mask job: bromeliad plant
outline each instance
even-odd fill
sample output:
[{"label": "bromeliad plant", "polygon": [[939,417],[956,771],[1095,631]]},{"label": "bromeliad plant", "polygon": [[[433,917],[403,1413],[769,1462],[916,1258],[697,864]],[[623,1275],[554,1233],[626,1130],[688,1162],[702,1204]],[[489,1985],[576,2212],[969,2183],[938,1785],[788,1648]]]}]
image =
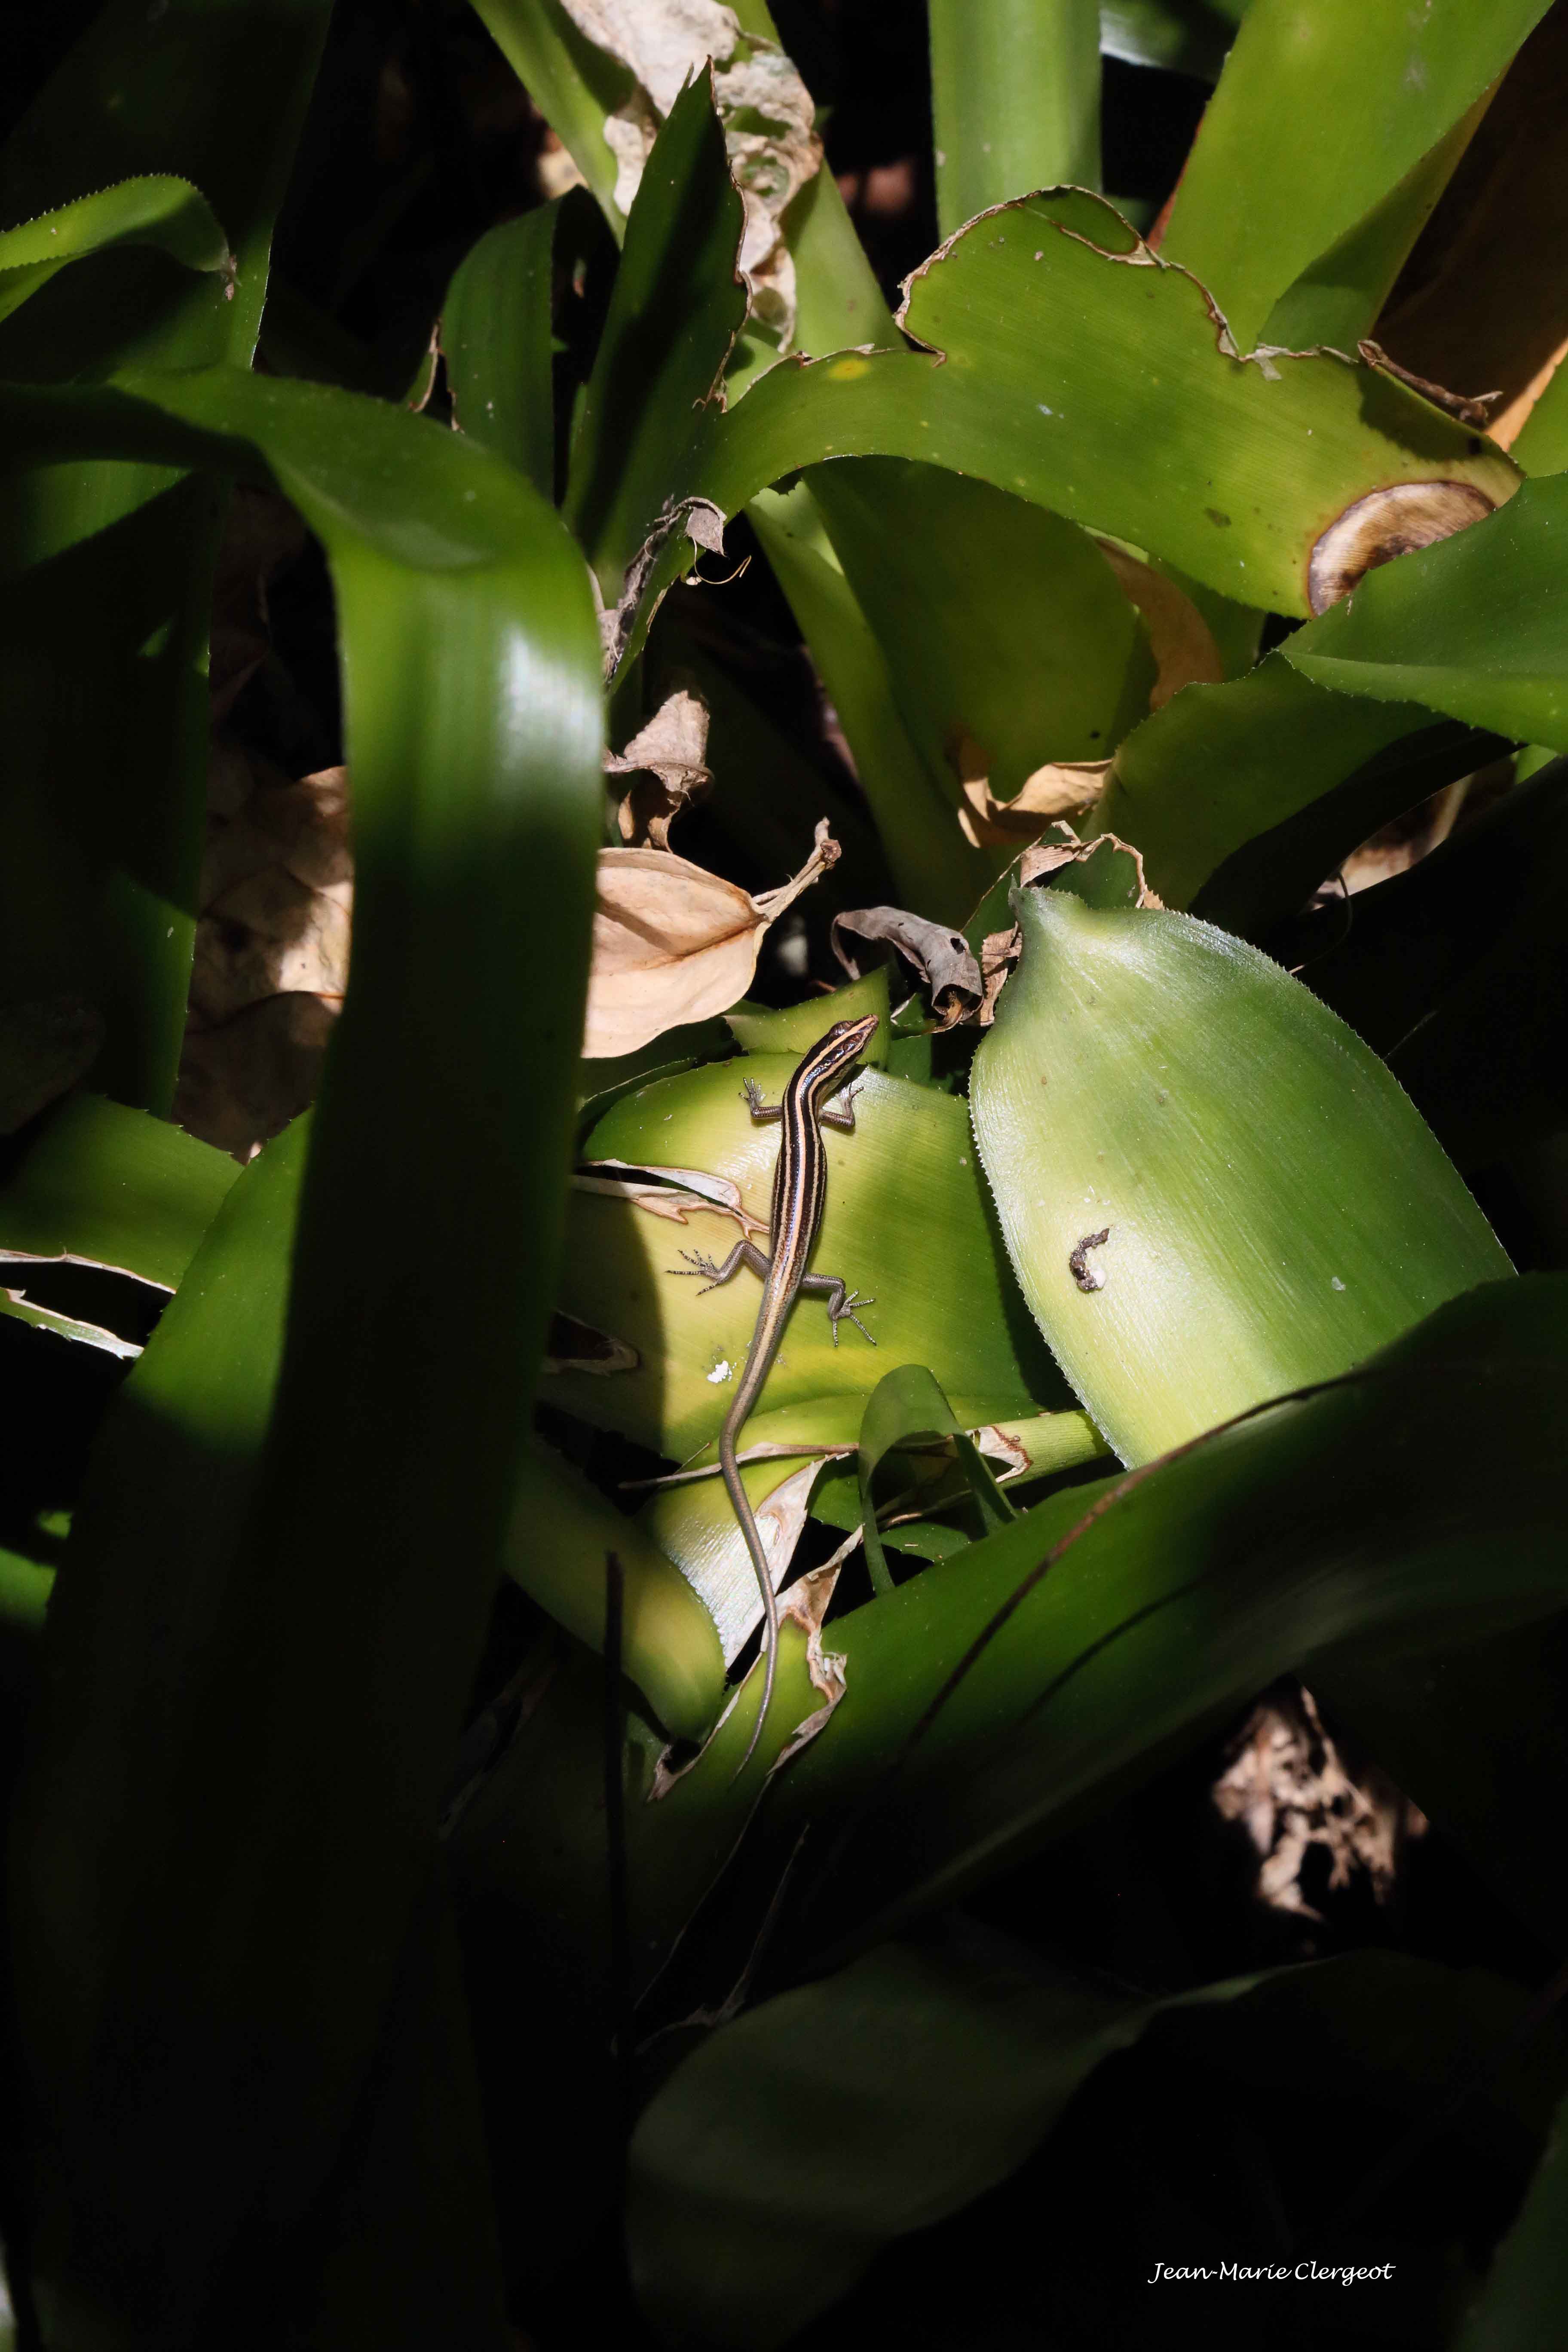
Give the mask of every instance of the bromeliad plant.
[{"label": "bromeliad plant", "polygon": [[[130,1370],[64,1433],[86,1467],[47,1494],[26,1459],[4,1471],[5,1765],[11,1793],[4,2238],[24,2339],[51,2347],[494,2343],[568,2293],[622,2210],[639,2309],[668,2341],[782,2346],[900,2240],[1015,2174],[1103,2060],[1180,2011],[1208,2053],[1271,2037],[1293,2082],[1327,2038],[1359,2095],[1423,2117],[1527,2015],[1511,1984],[1391,1952],[1216,1982],[1093,1978],[1057,1917],[1047,1957],[953,1910],[1027,1862],[1048,1915],[1052,1847],[1295,1671],[1551,1948],[1568,1925],[1550,1842],[1563,1799],[1564,1276],[1515,1274],[1465,1177],[1561,1153],[1563,980],[1552,866],[1568,789],[1568,375],[1498,425],[1437,360],[1468,357],[1463,235],[1390,301],[1438,206],[1507,244],[1508,175],[1564,37],[1543,3],[930,1],[940,244],[891,318],[823,161],[811,100],[761,1],[475,0],[585,184],[490,228],[460,260],[416,387],[388,397],[268,288],[269,247],[328,20],[324,0],[113,0],[35,100],[0,157],[5,809],[0,1254],[31,1269],[2,1300],[14,1366],[42,1381],[68,1342]],[[335,602],[355,856],[353,967],[319,1102],[240,1167],[170,1122],[198,900],[212,562],[233,485],[280,491],[321,545]],[[766,1234],[776,1132],[748,1119],[835,1021],[875,1014],[851,1135],[831,1134],[816,1265],[853,1281],[875,1349],[802,1300],[742,1441],[742,1484],[785,1591],[766,1715],[753,1570],[714,1451],[758,1311],[749,1276],[704,1295],[679,1262]],[[860,788],[828,787],[737,683],[672,587],[743,513],[837,711]],[[1218,79],[1159,234],[1100,194],[1100,49]],[[1468,833],[1373,893],[1329,951],[1292,919],[1380,825],[1518,750],[1511,787]],[[1457,2341],[1519,2346],[1561,2284],[1561,2154],[1550,2156]],[[1545,2142],[1560,2065],[1487,2074],[1496,2242]],[[1513,239],[1510,311],[1485,356],[1521,395],[1562,327],[1561,274]],[[851,982],[781,1006],[749,1000],[762,944],[829,913]],[[712,814],[758,894],[669,846],[705,783]],[[43,1273],[58,1260],[119,1275],[74,1312]],[[925,1000],[889,992],[888,940],[927,978]],[[1467,180],[1493,109],[1512,131]]]}]

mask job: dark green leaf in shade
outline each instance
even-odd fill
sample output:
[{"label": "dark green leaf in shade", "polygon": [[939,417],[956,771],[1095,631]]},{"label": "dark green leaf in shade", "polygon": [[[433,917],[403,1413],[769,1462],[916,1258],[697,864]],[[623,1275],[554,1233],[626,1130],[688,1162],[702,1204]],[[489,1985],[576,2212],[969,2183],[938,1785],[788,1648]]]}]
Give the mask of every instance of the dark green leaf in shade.
[{"label": "dark green leaf in shade", "polygon": [[616,247],[598,208],[584,190],[574,189],[553,202],[494,227],[479,239],[458,268],[443,305],[440,341],[457,426],[511,462],[546,499],[556,495],[555,333],[556,286],[581,260],[599,278],[613,271]]},{"label": "dark green leaf in shade", "polygon": [[953,1412],[939,1383],[923,1365],[907,1364],[887,1372],[867,1402],[860,1425],[858,1467],[863,1539],[874,1590],[881,1595],[893,1591],[878,1528],[873,1491],[877,1472],[887,1455],[915,1437],[945,1436],[952,1438],[980,1517],[983,1535],[1017,1517],[961,1420]]},{"label": "dark green leaf in shade", "polygon": [[1454,2339],[1455,2352],[1537,2352],[1555,2340],[1568,2300],[1568,2101],[1566,2097],[1554,2120],[1542,2163],[1521,2213],[1497,2253],[1484,2288]]},{"label": "dark green leaf in shade", "polygon": [[[844,1655],[847,1696],[825,1731],[780,1780],[776,1801],[784,1818],[805,1818],[859,1792],[859,1823],[817,1909],[817,1939],[830,1945],[954,1895],[1100,1805],[1288,1667],[1314,1675],[1317,1654],[1375,1643],[1386,1657],[1467,1640],[1557,1611],[1568,1601],[1563,1277],[1530,1276],[1485,1286],[1441,1309],[1352,1376],[1248,1416],[1119,1480],[1047,1499],[1014,1524],[833,1626],[833,1646]],[[671,1801],[702,1802],[700,1766]]]},{"label": "dark green leaf in shade", "polygon": [[607,604],[618,597],[625,573],[680,480],[705,404],[715,395],[731,345],[746,315],[747,294],[737,267],[743,208],[727,163],[723,134],[714,110],[710,75],[701,74],[681,93],[659,133],[633,204],[620,267],[572,450],[565,512],[590,558]]},{"label": "dark green leaf in shade", "polygon": [[[127,1534],[132,1474],[102,1476],[97,1512],[72,1540],[70,1606],[51,1616],[49,1685],[12,1846],[25,1895],[18,1993],[41,2103],[73,2166],[72,2233],[56,2275],[125,2315],[156,2315],[165,2342],[208,2330],[225,2263],[302,2214],[328,2171],[364,2074],[413,1904],[429,1872],[437,1807],[500,1570],[506,1514],[556,1276],[602,802],[600,648],[582,561],[558,519],[510,467],[445,428],[344,392],[217,371],[141,379],[136,394],[35,394],[30,413],[135,448],[257,466],[291,498],[327,546],[341,626],[356,854],[354,966],[319,1108],[300,1219],[282,1379],[241,1530],[167,1539],[171,1495],[200,1513],[204,1490],[178,1441],[184,1418],[222,1390],[213,1354],[244,1329],[239,1297],[185,1283],[191,1332],[205,1308],[216,1332],[182,1367],[162,1328],[137,1374],[172,1380],[162,1472],[148,1455]],[[260,1203],[297,1148],[290,1129],[233,1195]],[[235,1365],[239,1453],[254,1445],[265,1399]],[[113,1765],[97,1769],[80,1734],[85,1720],[115,1743]],[[103,1639],[106,1587],[132,1631]],[[283,1264],[257,1271],[280,1312]],[[451,1137],[462,1136],[470,1175],[453,1182]],[[110,2128],[100,2092],[106,2068],[116,2086]]]},{"label": "dark green leaf in shade", "polygon": [[634,2278],[644,2310],[667,2341],[774,2352],[847,2290],[883,2245],[955,2212],[1012,2173],[1056,2125],[1071,2098],[1107,2056],[1132,2048],[1147,2031],[1192,2029],[1203,2051],[1268,2053],[1271,2088],[1318,2088],[1325,2067],[1350,2069],[1356,2094],[1419,2113],[1458,2065],[1473,2064],[1524,2017],[1528,1997],[1505,1981],[1392,1954],[1360,1954],[1149,1999],[1079,1978],[958,1922],[919,1944],[883,1944],[837,1974],[784,1993],[707,2036],[654,2095],[634,2134],[628,2227]]},{"label": "dark green leaf in shade", "polygon": [[[163,1113],[171,1103],[190,973],[206,766],[205,647],[213,558],[224,505],[219,484],[143,465],[51,466],[13,435],[0,487],[0,721],[8,768],[8,854],[0,866],[0,995],[12,999],[76,993],[98,1007],[108,1029],[94,1083],[120,1099]],[[111,0],[21,120],[0,156],[0,220],[19,221],[140,174],[176,175],[196,189],[233,246],[234,270],[195,274],[165,253],[121,245],[73,263],[0,326],[0,375],[31,382],[98,380],[118,367],[249,366],[262,311],[272,231],[330,12],[326,0],[173,0],[150,17],[144,0]]]}]

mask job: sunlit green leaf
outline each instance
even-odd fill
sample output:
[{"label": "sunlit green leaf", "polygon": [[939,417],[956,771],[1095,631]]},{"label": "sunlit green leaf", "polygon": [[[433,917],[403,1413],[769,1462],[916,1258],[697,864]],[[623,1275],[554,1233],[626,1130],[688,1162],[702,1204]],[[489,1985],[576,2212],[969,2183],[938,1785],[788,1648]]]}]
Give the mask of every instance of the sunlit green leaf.
[{"label": "sunlit green leaf", "polygon": [[1331,356],[1282,357],[1264,367],[1226,356],[1203,290],[1187,274],[1151,257],[1109,205],[1073,193],[1026,199],[976,223],[911,278],[903,323],[946,360],[844,353],[812,368],[777,367],[721,420],[683,487],[712,497],[727,512],[788,471],[836,456],[901,455],[974,475],[1148,551],[1242,604],[1307,614],[1309,559],[1320,535],[1354,500],[1390,481],[1456,480],[1500,501],[1519,478],[1506,457],[1386,376]]},{"label": "sunlit green leaf", "polygon": [[[1252,0],[1176,191],[1163,249],[1203,279],[1226,314],[1241,349],[1289,338],[1274,332],[1269,311],[1298,278],[1389,196],[1501,74],[1545,7],[1546,0],[1505,0],[1479,10],[1467,0],[1436,0],[1418,10],[1366,8],[1360,0]],[[1379,287],[1367,286],[1363,333],[1370,327],[1424,216],[1418,205],[1402,224],[1404,240],[1390,239]]]},{"label": "sunlit green leaf", "polygon": [[932,0],[929,11],[934,148],[939,231],[945,238],[984,208],[1036,189],[1063,184],[1097,189],[1100,184],[1100,41],[1099,0]]},{"label": "sunlit green leaf", "polygon": [[1061,890],[1029,888],[1015,896],[1025,950],[973,1069],[975,1133],[1021,1285],[1069,1381],[1124,1461],[1142,1461],[1274,1393],[1341,1372],[1463,1289],[1508,1273],[1508,1261],[1451,1164],[1379,1059],[1302,987],[1256,950],[1190,918],[1134,908],[1099,912]]},{"label": "sunlit green leaf", "polygon": [[1343,693],[1415,702],[1510,738],[1568,750],[1568,625],[1559,592],[1568,547],[1568,481],[1555,476],[1531,481],[1498,512],[1452,536],[1373,572],[1346,598],[1282,647],[1286,659],[1304,676]]},{"label": "sunlit green leaf", "polygon": [[[870,1071],[856,1083],[856,1133],[827,1132],[827,1199],[813,1263],[876,1298],[866,1318],[875,1347],[850,1328],[834,1347],[828,1318],[810,1297],[798,1302],[763,1398],[766,1410],[837,1394],[865,1398],[894,1364],[928,1363],[967,1424],[1067,1398],[1010,1290],[988,1215],[964,1107],[930,1088]],[[680,1461],[719,1430],[758,1313],[758,1284],[743,1268],[726,1286],[704,1294],[701,1280],[682,1273],[682,1248],[724,1257],[741,1231],[731,1213],[688,1211],[683,1224],[614,1199],[578,1192],[572,1199],[561,1304],[579,1322],[613,1335],[636,1351],[636,1368],[605,1373],[564,1370],[545,1383],[547,1400]],[[755,1225],[766,1225],[778,1145],[776,1128],[751,1122],[741,1089],[742,1068],[730,1062],[654,1084],[617,1103],[587,1140],[587,1160],[698,1172],[733,1183]],[[742,1066],[770,1102],[779,1100],[795,1057],[754,1055]]]},{"label": "sunlit green leaf", "polygon": [[239,1172],[234,1161],[171,1125],[90,1095],[77,1094],[0,1150],[0,1260],[64,1258],[113,1269],[173,1291]]}]

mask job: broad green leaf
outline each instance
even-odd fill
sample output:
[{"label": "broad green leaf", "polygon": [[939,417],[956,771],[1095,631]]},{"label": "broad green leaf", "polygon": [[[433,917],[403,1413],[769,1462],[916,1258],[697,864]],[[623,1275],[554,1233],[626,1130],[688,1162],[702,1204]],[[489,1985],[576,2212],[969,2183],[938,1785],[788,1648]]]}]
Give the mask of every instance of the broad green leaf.
[{"label": "broad green leaf", "polygon": [[58,207],[15,227],[0,231],[0,320],[8,316],[68,263],[112,246],[153,246],[195,271],[222,271],[230,258],[225,236],[204,195],[188,182],[168,174],[143,174]]},{"label": "broad green leaf", "polygon": [[1099,0],[932,0],[929,9],[932,112],[939,231],[946,238],[982,210],[1039,187],[1066,184],[1100,187],[1100,37]]},{"label": "broad green leaf", "polygon": [[1568,750],[1568,627],[1559,596],[1568,540],[1568,479],[1552,476],[1530,482],[1501,510],[1443,541],[1375,571],[1349,596],[1280,648],[1291,666],[1320,685],[1386,701],[1409,699],[1512,739]]},{"label": "broad green leaf", "polygon": [[1074,1389],[1125,1462],[1143,1461],[1271,1395],[1341,1373],[1462,1290],[1508,1273],[1508,1260],[1452,1165],[1379,1059],[1306,990],[1255,949],[1186,916],[1133,908],[1097,910],[1062,890],[1033,887],[1014,894],[1024,954],[973,1066],[971,1098],[977,1141],[1021,1287]]},{"label": "broad green leaf", "polygon": [[[364,2074],[413,1905],[432,1867],[436,1813],[495,1589],[514,1473],[555,1282],[602,803],[599,641],[580,557],[552,509],[504,462],[422,417],[328,388],[216,371],[140,378],[135,391],[16,395],[32,423],[109,453],[249,464],[286,491],[327,547],[341,631],[357,851],[354,968],[314,1125],[280,1387],[241,1531],[165,1543],[175,1494],[203,1507],[178,1433],[216,1377],[210,1340],[180,1370],[161,1479],[135,1501],[136,1550],[121,1518],[130,1477],[109,1477],[71,1545],[70,1606],[50,1612],[51,1673],[13,1844],[26,1918],[17,1993],[41,2098],[81,2186],[66,2270],[135,2317],[139,2294],[175,2283],[182,2310],[157,2313],[164,2333],[198,2332],[218,2264],[310,2208],[333,2159]],[[137,2247],[138,2280],[98,2267],[111,2244]],[[118,2085],[111,2126],[94,2088],[109,2064]],[[198,1284],[189,1311],[238,1316]],[[129,1632],[103,1641],[106,1587]],[[114,1760],[100,1769],[82,1723],[100,1727]]]},{"label": "broad green leaf", "polygon": [[[1203,121],[1173,205],[1163,249],[1208,285],[1242,350],[1276,337],[1266,323],[1280,297],[1405,180],[1502,73],[1546,6],[1546,0],[1500,0],[1479,9],[1468,0],[1435,0],[1420,9],[1364,7],[1359,0],[1253,0]],[[1404,256],[1395,239],[1389,246],[1381,289],[1367,288],[1366,332]],[[1417,206],[1403,221],[1407,251],[1423,216]]]},{"label": "broad green leaf", "polygon": [[956,823],[956,781],[927,738],[917,744],[893,680],[887,655],[856,597],[804,483],[784,498],[759,488],[748,509],[750,520],[795,618],[853,753],[858,775],[875,819],[900,902],[938,919],[957,918],[976,894],[994,866],[964,841]]},{"label": "broad green leaf", "polygon": [[658,135],[628,218],[625,247],[574,443],[565,511],[597,574],[607,603],[619,596],[625,574],[677,485],[699,411],[715,394],[731,345],[746,315],[746,289],[736,269],[743,217],[741,197],[731,176],[709,79],[700,76],[681,93]]},{"label": "broad green leaf", "polygon": [[590,1648],[604,1652],[607,1551],[616,1551],[623,1574],[622,1660],[624,1671],[644,1692],[662,1723],[677,1738],[698,1738],[710,1727],[723,1696],[724,1661],[712,1619],[694,1591],[637,1520],[626,1517],[562,1456],[537,1444],[525,1453],[514,1490],[504,1559],[509,1575],[557,1621]]},{"label": "broad green leaf", "polygon": [[[1352,2072],[1351,2095],[1420,2114],[1445,2087],[1455,2063],[1474,2065],[1525,2016],[1528,1997],[1507,1982],[1390,1953],[1358,1954],[1153,1998],[1130,1996],[1041,1963],[1001,1941],[959,1927],[919,1945],[884,1944],[837,1974],[783,1993],[705,2037],[655,2095],[633,2135],[628,2227],[634,2283],[645,2312],[666,2339],[756,2348],[781,2347],[847,2290],[883,2245],[955,2212],[1008,2176],[1055,2126],[1073,2095],[1108,2055],[1131,2049],[1157,2020],[1204,2027],[1201,2048],[1279,2046],[1273,2088],[1319,2088],[1324,2062]],[[1401,2039],[1408,2076],[1391,2080],[1390,2033]]]},{"label": "broad green leaf", "polygon": [[[9,852],[0,866],[0,996],[13,1000],[75,993],[98,1008],[108,1031],[93,1083],[120,1100],[164,1113],[171,1103],[188,989],[204,818],[208,701],[205,660],[212,563],[224,503],[218,482],[182,480],[163,465],[51,465],[13,436],[0,488],[0,732],[6,745]],[[79,200],[83,188],[156,175],[198,188],[233,246],[234,271],[192,273],[162,252],[125,247],[80,259],[0,326],[0,377],[92,382],[129,364],[181,369],[251,362],[263,306],[272,232],[330,12],[326,0],[173,0],[150,17],[145,0],[110,0],[26,113],[0,154],[0,218],[14,221]]]},{"label": "broad green leaf", "polygon": [[[854,1834],[817,1906],[816,1940],[833,1945],[958,1893],[1105,1804],[1288,1668],[1313,1675],[1318,1654],[1373,1645],[1386,1657],[1463,1641],[1561,1609],[1568,1600],[1564,1515],[1563,1277],[1531,1276],[1487,1286],[1443,1309],[1344,1381],[1275,1405],[1121,1479],[1049,1498],[1009,1527],[832,1625],[847,1693],[825,1733],[780,1778],[775,1802],[785,1823],[858,1800]],[[698,1809],[719,1801],[703,1762],[668,1801]]]},{"label": "broad green leaf", "polygon": [[[1354,786],[1373,763],[1432,726],[1431,714],[1411,702],[1362,700],[1316,687],[1278,650],[1247,674],[1223,684],[1191,684],[1134,730],[1122,744],[1084,835],[1108,830],[1140,848],[1150,887],[1170,906],[1184,908],[1238,851],[1308,810],[1321,811],[1333,828],[1308,858],[1317,869],[1301,884],[1293,862],[1282,912],[1301,902],[1348,851],[1422,794],[1419,782],[1404,800],[1397,764],[1388,782],[1396,801],[1391,808],[1379,794],[1380,776],[1363,793]],[[1353,814],[1332,822],[1343,802],[1329,807],[1327,796],[1343,792]],[[1347,823],[1352,835],[1331,853]]]},{"label": "broad green leaf", "polygon": [[[878,1302],[866,1318],[875,1347],[850,1328],[834,1347],[827,1317],[812,1298],[799,1301],[763,1398],[765,1411],[829,1396],[866,1397],[893,1363],[928,1363],[967,1424],[1067,1400],[1009,1286],[988,1216],[963,1105],[930,1088],[869,1070],[856,1083],[856,1132],[826,1131],[827,1194],[813,1266],[842,1276]],[[545,1400],[680,1461],[718,1432],[755,1325],[759,1286],[745,1269],[716,1291],[682,1271],[681,1248],[725,1256],[741,1230],[731,1213],[689,1210],[682,1224],[616,1199],[578,1192],[573,1196],[560,1304],[570,1316],[635,1349],[635,1368],[604,1373],[565,1370],[545,1382]],[[587,1139],[586,1160],[699,1172],[733,1184],[755,1230],[766,1228],[778,1144],[776,1128],[749,1120],[741,1076],[754,1077],[767,1101],[777,1102],[798,1057],[757,1055],[659,1081],[618,1102]]]},{"label": "broad green leaf", "polygon": [[1442,480],[1471,486],[1494,503],[1509,497],[1519,477],[1502,455],[1387,376],[1334,356],[1282,357],[1264,366],[1228,356],[1201,286],[1146,249],[1109,205],[1069,192],[1021,200],[974,223],[912,277],[901,320],[942,359],[845,352],[810,367],[777,367],[713,426],[682,488],[711,497],[727,513],[792,469],[838,456],[900,456],[972,474],[1141,548],[1244,604],[1306,615],[1310,561],[1319,539],[1349,505],[1388,482]]},{"label": "broad green leaf", "polygon": [[1542,2163],[1521,2212],[1498,2252],[1480,2298],[1471,2307],[1455,2340],[1455,2352],[1533,2352],[1555,2340],[1568,2300],[1568,2102],[1566,2098],[1558,2111]]},{"label": "broad green leaf", "polygon": [[91,1095],[74,1094],[45,1119],[0,1148],[0,1259],[62,1259],[110,1268],[165,1290],[174,1290],[239,1172],[234,1161],[171,1125]]},{"label": "broad green leaf", "polygon": [[584,257],[602,271],[616,251],[597,208],[584,191],[574,189],[557,200],[492,228],[470,249],[454,276],[443,306],[440,340],[457,426],[516,466],[544,498],[556,495],[554,287],[563,262]]},{"label": "broad green leaf", "polygon": [[1145,631],[1105,557],[1087,533],[1035,505],[979,480],[895,459],[867,459],[816,468],[808,478],[845,574],[883,650],[901,714],[920,740],[928,768],[945,766],[955,800],[958,749],[967,739],[996,798],[1010,800],[1031,772],[1047,761],[1085,761],[1104,759],[1147,709],[1156,670]]}]

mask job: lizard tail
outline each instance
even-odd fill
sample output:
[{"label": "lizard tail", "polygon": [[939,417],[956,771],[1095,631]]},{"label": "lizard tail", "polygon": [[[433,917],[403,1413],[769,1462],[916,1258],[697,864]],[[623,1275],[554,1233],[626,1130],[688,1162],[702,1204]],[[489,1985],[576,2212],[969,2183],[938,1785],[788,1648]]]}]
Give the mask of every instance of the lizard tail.
[{"label": "lizard tail", "polygon": [[745,1771],[755,1750],[770,1709],[774,1684],[778,1639],[778,1608],[768,1559],[750,1502],[740,1478],[733,1435],[727,1430],[721,1433],[719,1447],[721,1473],[749,1550],[761,1593],[764,1621],[765,1669],[762,1700],[744,1754],[733,1778],[739,1779]]}]

